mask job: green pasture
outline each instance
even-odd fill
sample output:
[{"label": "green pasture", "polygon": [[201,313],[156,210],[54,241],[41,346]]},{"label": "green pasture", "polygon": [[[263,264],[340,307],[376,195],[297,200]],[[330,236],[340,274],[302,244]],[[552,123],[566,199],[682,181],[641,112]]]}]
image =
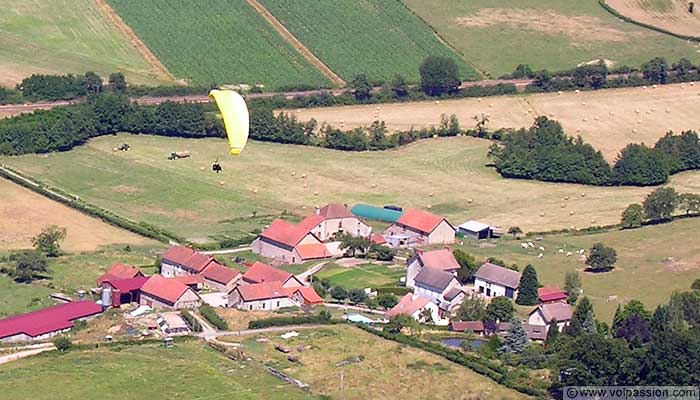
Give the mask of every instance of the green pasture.
[{"label": "green pasture", "polygon": [[328,279],[333,285],[341,286],[347,288],[373,288],[389,286],[395,286],[399,281],[401,277],[405,276],[405,269],[400,267],[391,267],[382,265],[364,264],[350,267],[346,267],[331,263],[314,275],[318,279]]}]

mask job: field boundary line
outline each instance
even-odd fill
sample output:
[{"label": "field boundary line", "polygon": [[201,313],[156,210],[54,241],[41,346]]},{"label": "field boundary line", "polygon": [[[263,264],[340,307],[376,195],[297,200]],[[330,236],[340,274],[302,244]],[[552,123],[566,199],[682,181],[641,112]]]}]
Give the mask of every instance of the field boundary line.
[{"label": "field boundary line", "polygon": [[[278,19],[257,0],[246,0],[248,4],[270,24],[277,33],[308,61],[336,85],[343,86],[347,83],[321,60],[285,27]],[[104,0],[95,0],[98,1],[106,1]]]},{"label": "field boundary line", "polygon": [[626,22],[634,24],[639,26],[645,28],[664,34],[670,35],[679,39],[688,40],[698,42],[700,42],[700,37],[695,36],[691,36],[675,33],[667,30],[663,28],[659,27],[636,20],[621,13],[614,8],[605,1],[607,0],[598,0],[599,5],[615,17],[620,19]]},{"label": "field boundary line", "polygon": [[162,78],[175,81],[176,78],[155,55],[150,49],[136,34],[107,2],[107,0],[93,0],[97,8],[102,11],[107,18],[112,22],[112,24],[145,59],[150,64],[156,75]]}]

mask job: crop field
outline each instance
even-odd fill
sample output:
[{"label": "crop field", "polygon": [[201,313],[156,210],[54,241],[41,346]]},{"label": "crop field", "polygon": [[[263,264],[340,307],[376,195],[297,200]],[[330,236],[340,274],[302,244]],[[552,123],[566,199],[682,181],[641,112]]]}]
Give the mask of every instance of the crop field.
[{"label": "crop field", "polygon": [[414,83],[419,80],[418,67],[427,55],[438,55],[451,57],[457,61],[464,79],[475,79],[479,77],[478,73],[440,40],[429,27],[412,13],[399,0],[359,0],[355,1],[333,0],[320,2],[313,0],[261,0],[266,8],[298,39],[335,72],[348,81],[356,75],[365,73],[372,80],[389,80],[398,72]]},{"label": "crop field", "polygon": [[405,276],[405,269],[402,267],[394,268],[381,265],[365,264],[348,267],[335,264],[329,264],[313,276],[319,279],[327,278],[332,284],[348,288],[374,288],[388,286],[395,286],[401,277]]},{"label": "crop field", "polygon": [[[176,342],[174,348],[165,348],[158,344],[109,349],[82,351],[73,351],[67,354],[49,353],[20,360],[0,366],[0,378],[6,386],[3,390],[5,398],[12,399],[25,398],[27,393],[31,393],[34,400],[52,399],[124,399],[124,388],[128,388],[128,397],[136,399],[167,399],[172,398],[195,399],[217,399],[224,398],[221,394],[238,399],[312,399],[310,395],[272,376],[261,366],[254,362],[234,362],[198,341]],[[49,390],[37,390],[37,388],[52,388]]]},{"label": "crop field", "polygon": [[109,3],[175,76],[200,85],[232,83],[263,84],[271,88],[294,84],[328,85],[326,78],[279,36],[267,22],[244,0],[229,0],[214,2],[196,2],[184,0],[155,0],[146,2],[137,0],[108,0]]},{"label": "crop field", "polygon": [[0,178],[0,192],[2,196],[0,203],[0,250],[19,249],[32,247],[31,239],[51,224],[67,228],[67,235],[62,247],[67,252],[91,251],[110,244],[136,245],[153,244],[154,242],[131,232],[117,228],[31,191],[8,180]]},{"label": "crop field", "polygon": [[97,8],[92,0],[0,0],[0,63],[0,85],[13,87],[24,78],[34,73],[59,74],[71,73],[81,74],[87,71],[97,71],[103,78],[107,78],[109,73],[117,71],[124,72],[129,82],[141,84],[165,84],[170,82],[158,73],[128,40],[111,23],[105,14]]},{"label": "crop field", "polygon": [[[484,242],[466,241],[463,248],[476,256],[477,260],[492,256],[503,260],[508,263],[516,263],[522,268],[531,263],[537,270],[539,282],[545,285],[557,285],[563,288],[565,272],[579,270],[583,284],[584,295],[590,296],[598,318],[610,323],[618,303],[624,303],[632,299],[640,299],[651,311],[659,304],[666,303],[672,292],[690,290],[690,284],[700,276],[700,247],[694,245],[700,225],[699,217],[636,229],[577,236],[573,235],[547,235],[541,242],[533,241],[534,247],[544,246],[543,257],[538,259],[539,249],[524,250],[519,240],[499,240],[490,245],[480,246]],[[595,242],[601,242],[616,249],[618,260],[613,271],[605,273],[584,272],[584,264],[577,254],[566,257],[568,251],[574,253],[580,249],[588,251]]]},{"label": "crop field", "polygon": [[594,91],[553,93],[491,97],[480,99],[464,99],[433,102],[398,103],[391,104],[291,110],[292,114],[304,121],[314,117],[319,123],[326,122],[337,127],[341,125],[348,129],[360,126],[368,126],[372,123],[374,111],[378,113],[378,119],[385,121],[390,129],[406,130],[439,124],[441,114],[456,114],[464,128],[471,128],[475,124],[473,117],[483,114],[489,116],[488,129],[530,127],[536,116],[544,115],[560,121],[569,136],[581,135],[585,141],[601,151],[609,161],[613,161],[621,149],[631,142],[643,142],[651,146],[670,129],[677,133],[686,130],[699,130],[700,119],[694,110],[700,107],[700,85],[675,84],[644,88],[613,89]]},{"label": "crop field", "polygon": [[[121,134],[94,139],[86,145],[68,152],[0,158],[1,162],[32,176],[118,214],[162,227],[191,239],[206,241],[211,235],[224,234],[234,237],[261,228],[275,216],[285,211],[301,216],[312,213],[314,205],[321,206],[329,202],[382,204],[397,204],[407,207],[428,208],[458,224],[470,219],[479,219],[505,228],[516,225],[527,231],[536,231],[617,223],[623,210],[628,204],[642,201],[653,188],[621,187],[599,187],[505,179],[488,166],[487,154],[490,141],[466,137],[427,139],[402,148],[383,152],[344,152],[312,147],[250,142],[241,157],[233,158],[227,155],[228,145],[221,139],[186,139]],[[700,172],[687,172],[672,176],[670,184],[680,192],[700,192]],[[189,150],[193,156],[189,159],[169,161],[166,156],[173,150]],[[211,164],[216,157],[222,162],[223,174],[211,173]],[[114,153],[111,149],[124,141],[131,145],[131,151]]]},{"label": "crop field", "polygon": [[700,10],[696,7],[691,15],[688,11],[688,0],[607,0],[608,5],[615,9],[619,13],[636,21],[664,29],[671,32],[682,35],[700,37]]},{"label": "crop field", "polygon": [[[528,397],[501,386],[469,369],[453,364],[442,358],[423,351],[382,339],[350,326],[337,326],[325,329],[300,331],[298,336],[288,341],[282,341],[278,335],[266,335],[270,342],[256,342],[261,336],[250,337],[243,342],[244,350],[260,361],[271,364],[288,374],[310,385],[311,394],[340,398],[338,381],[342,371],[344,378],[344,397],[350,399],[420,399],[431,398],[436,399],[471,398],[494,399],[519,399]],[[277,343],[293,348],[293,354],[299,356],[301,362],[295,363],[287,362],[287,356],[273,348]],[[297,351],[298,346],[307,347],[301,352]],[[338,366],[343,360],[346,365]]]},{"label": "crop field", "polygon": [[474,0],[470,1],[454,0],[439,0],[427,2],[422,0],[404,0],[405,4],[435,29],[438,33],[463,54],[468,62],[479,70],[495,77],[512,72],[518,64],[528,64],[534,69],[560,70],[573,68],[580,63],[602,58],[613,61],[617,65],[637,66],[655,56],[663,56],[673,62],[682,57],[689,57],[696,63],[700,57],[694,44],[629,23],[621,21],[601,7],[596,0]]}]

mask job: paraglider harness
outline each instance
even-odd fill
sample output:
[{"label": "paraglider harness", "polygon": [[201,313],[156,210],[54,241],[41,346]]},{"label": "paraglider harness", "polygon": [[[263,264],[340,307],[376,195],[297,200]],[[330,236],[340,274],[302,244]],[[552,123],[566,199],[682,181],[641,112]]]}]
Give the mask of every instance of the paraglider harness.
[{"label": "paraglider harness", "polygon": [[222,168],[218,160],[218,156],[215,161],[212,165],[212,171],[213,171],[218,174],[219,173],[222,171]]}]

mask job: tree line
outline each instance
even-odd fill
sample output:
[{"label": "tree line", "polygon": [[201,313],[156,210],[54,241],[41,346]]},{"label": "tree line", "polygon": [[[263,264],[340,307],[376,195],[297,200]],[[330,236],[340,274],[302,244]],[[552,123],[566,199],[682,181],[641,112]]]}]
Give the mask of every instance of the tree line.
[{"label": "tree line", "polygon": [[501,135],[501,142],[490,146],[489,155],[499,173],[508,178],[530,179],[553,182],[564,182],[594,185],[621,185],[648,186],[666,183],[670,175],[678,172],[700,168],[700,141],[696,132],[687,131],[675,136],[671,131],[656,143],[654,147],[649,147],[644,144],[629,144],[621,151],[615,164],[611,166],[604,158],[601,152],[594,149],[591,145],[584,143],[580,136],[576,138],[566,136],[560,123],[543,116],[536,118],[533,126],[528,129],[522,129]]}]

